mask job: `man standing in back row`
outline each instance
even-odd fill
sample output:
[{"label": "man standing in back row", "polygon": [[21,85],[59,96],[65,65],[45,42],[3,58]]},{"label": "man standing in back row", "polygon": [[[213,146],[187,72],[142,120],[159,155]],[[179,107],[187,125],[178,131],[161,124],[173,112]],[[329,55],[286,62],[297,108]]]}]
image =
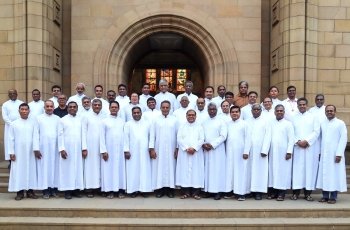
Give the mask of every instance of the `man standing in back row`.
[{"label": "man standing in back row", "polygon": [[174,112],[178,107],[178,103],[174,94],[168,92],[169,86],[167,81],[163,79],[159,81],[159,85],[160,93],[159,93],[154,97],[156,101],[156,109],[160,110],[161,103],[166,100],[170,102],[171,103],[170,114],[171,115],[173,114],[173,110]]}]

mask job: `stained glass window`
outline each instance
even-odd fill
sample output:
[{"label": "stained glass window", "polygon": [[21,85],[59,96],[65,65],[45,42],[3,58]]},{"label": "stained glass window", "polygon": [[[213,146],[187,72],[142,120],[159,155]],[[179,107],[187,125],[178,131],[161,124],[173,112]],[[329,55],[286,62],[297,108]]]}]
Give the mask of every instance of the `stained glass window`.
[{"label": "stained glass window", "polygon": [[177,72],[177,76],[176,87],[177,91],[185,91],[185,83],[187,79],[187,74],[186,69],[178,69]]},{"label": "stained glass window", "polygon": [[167,80],[167,81],[169,85],[169,89],[172,89],[173,76],[172,71],[171,69],[161,69],[161,79]]},{"label": "stained glass window", "polygon": [[156,73],[156,69],[146,69],[146,82],[150,84],[150,91],[156,91],[157,84],[156,80],[157,82]]}]

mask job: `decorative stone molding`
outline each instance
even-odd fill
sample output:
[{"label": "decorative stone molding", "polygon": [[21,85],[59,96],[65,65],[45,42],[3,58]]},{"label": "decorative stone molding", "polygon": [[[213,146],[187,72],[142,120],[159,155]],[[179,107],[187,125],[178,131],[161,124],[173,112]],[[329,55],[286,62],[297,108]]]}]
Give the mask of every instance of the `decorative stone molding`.
[{"label": "decorative stone molding", "polygon": [[271,72],[274,72],[278,70],[279,68],[278,66],[279,60],[278,47],[276,50],[272,52],[271,57]]},{"label": "decorative stone molding", "polygon": [[60,72],[61,68],[61,52],[55,49],[53,49],[53,69],[58,72]]},{"label": "decorative stone molding", "polygon": [[60,4],[55,1],[54,0],[53,13],[54,17],[53,18],[54,23],[58,26],[62,25],[61,24],[61,8]]},{"label": "decorative stone molding", "polygon": [[272,27],[274,27],[280,20],[280,5],[278,0],[272,7],[271,10],[271,19]]}]

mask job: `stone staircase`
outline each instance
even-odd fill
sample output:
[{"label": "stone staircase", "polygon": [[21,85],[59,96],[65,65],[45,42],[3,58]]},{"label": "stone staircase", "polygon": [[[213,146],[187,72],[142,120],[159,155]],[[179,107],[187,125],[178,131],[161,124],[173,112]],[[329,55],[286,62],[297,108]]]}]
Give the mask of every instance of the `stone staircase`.
[{"label": "stone staircase", "polygon": [[[278,202],[274,200],[268,200],[256,201],[252,198],[242,202],[232,199],[215,201],[211,198],[198,201],[191,198],[180,200],[178,194],[173,200],[166,197],[157,200],[153,194],[147,199],[140,196],[134,199],[127,197],[123,199],[109,199],[96,196],[92,199],[84,197],[79,199],[66,200],[62,197],[58,198],[43,199],[40,192],[36,193],[40,198],[36,200],[25,198],[21,201],[14,201],[15,194],[7,192],[8,171],[7,164],[0,163],[0,229],[4,230],[11,229],[74,229],[92,230],[113,229],[270,229],[346,229],[350,229],[350,194],[340,194],[337,203],[333,205],[316,202],[322,194],[313,194],[315,202],[308,202],[302,199],[293,202],[287,198],[284,202]],[[350,175],[350,167],[348,166],[346,175]]]}]

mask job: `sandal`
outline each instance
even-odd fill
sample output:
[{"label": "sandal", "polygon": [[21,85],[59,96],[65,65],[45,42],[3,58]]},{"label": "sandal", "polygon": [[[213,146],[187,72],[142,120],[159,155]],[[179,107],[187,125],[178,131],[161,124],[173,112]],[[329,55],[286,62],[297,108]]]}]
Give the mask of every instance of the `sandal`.
[{"label": "sandal", "polygon": [[273,195],[269,195],[265,198],[269,200],[276,199],[277,197],[275,195],[271,196]]},{"label": "sandal", "polygon": [[18,194],[15,198],[16,201],[22,200],[24,198],[24,194]]},{"label": "sandal", "polygon": [[334,199],[329,199],[327,203],[330,204],[335,204],[336,202],[336,200]]},{"label": "sandal", "polygon": [[125,198],[124,194],[121,192],[118,193],[118,198],[121,199]]},{"label": "sandal", "polygon": [[89,192],[88,194],[87,192],[87,197],[89,198],[93,198],[94,197],[93,193]]},{"label": "sandal", "polygon": [[39,198],[32,192],[28,193],[26,193],[26,197],[28,198],[37,199]]},{"label": "sandal", "polygon": [[50,195],[48,194],[46,194],[44,195],[43,196],[44,199],[49,199],[50,197]]},{"label": "sandal", "polygon": [[109,199],[113,199],[114,197],[114,193],[109,193],[106,197]]},{"label": "sandal", "polygon": [[295,194],[293,194],[290,198],[290,200],[298,200],[298,196]]},{"label": "sandal", "polygon": [[201,197],[195,194],[191,196],[193,197],[193,198],[197,200],[200,200],[201,198]]},{"label": "sandal", "polygon": [[305,196],[304,199],[310,202],[314,201],[314,199],[309,195],[307,196]]},{"label": "sandal", "polygon": [[276,200],[279,201],[284,201],[284,197],[280,196],[278,196]]},{"label": "sandal", "polygon": [[185,194],[185,195],[180,196],[180,199],[185,199],[191,196],[189,194]]},{"label": "sandal", "polygon": [[323,203],[325,202],[328,202],[329,199],[327,198],[322,198],[317,201]]},{"label": "sandal", "polygon": [[56,193],[53,193],[50,195],[56,198],[60,196]]}]

